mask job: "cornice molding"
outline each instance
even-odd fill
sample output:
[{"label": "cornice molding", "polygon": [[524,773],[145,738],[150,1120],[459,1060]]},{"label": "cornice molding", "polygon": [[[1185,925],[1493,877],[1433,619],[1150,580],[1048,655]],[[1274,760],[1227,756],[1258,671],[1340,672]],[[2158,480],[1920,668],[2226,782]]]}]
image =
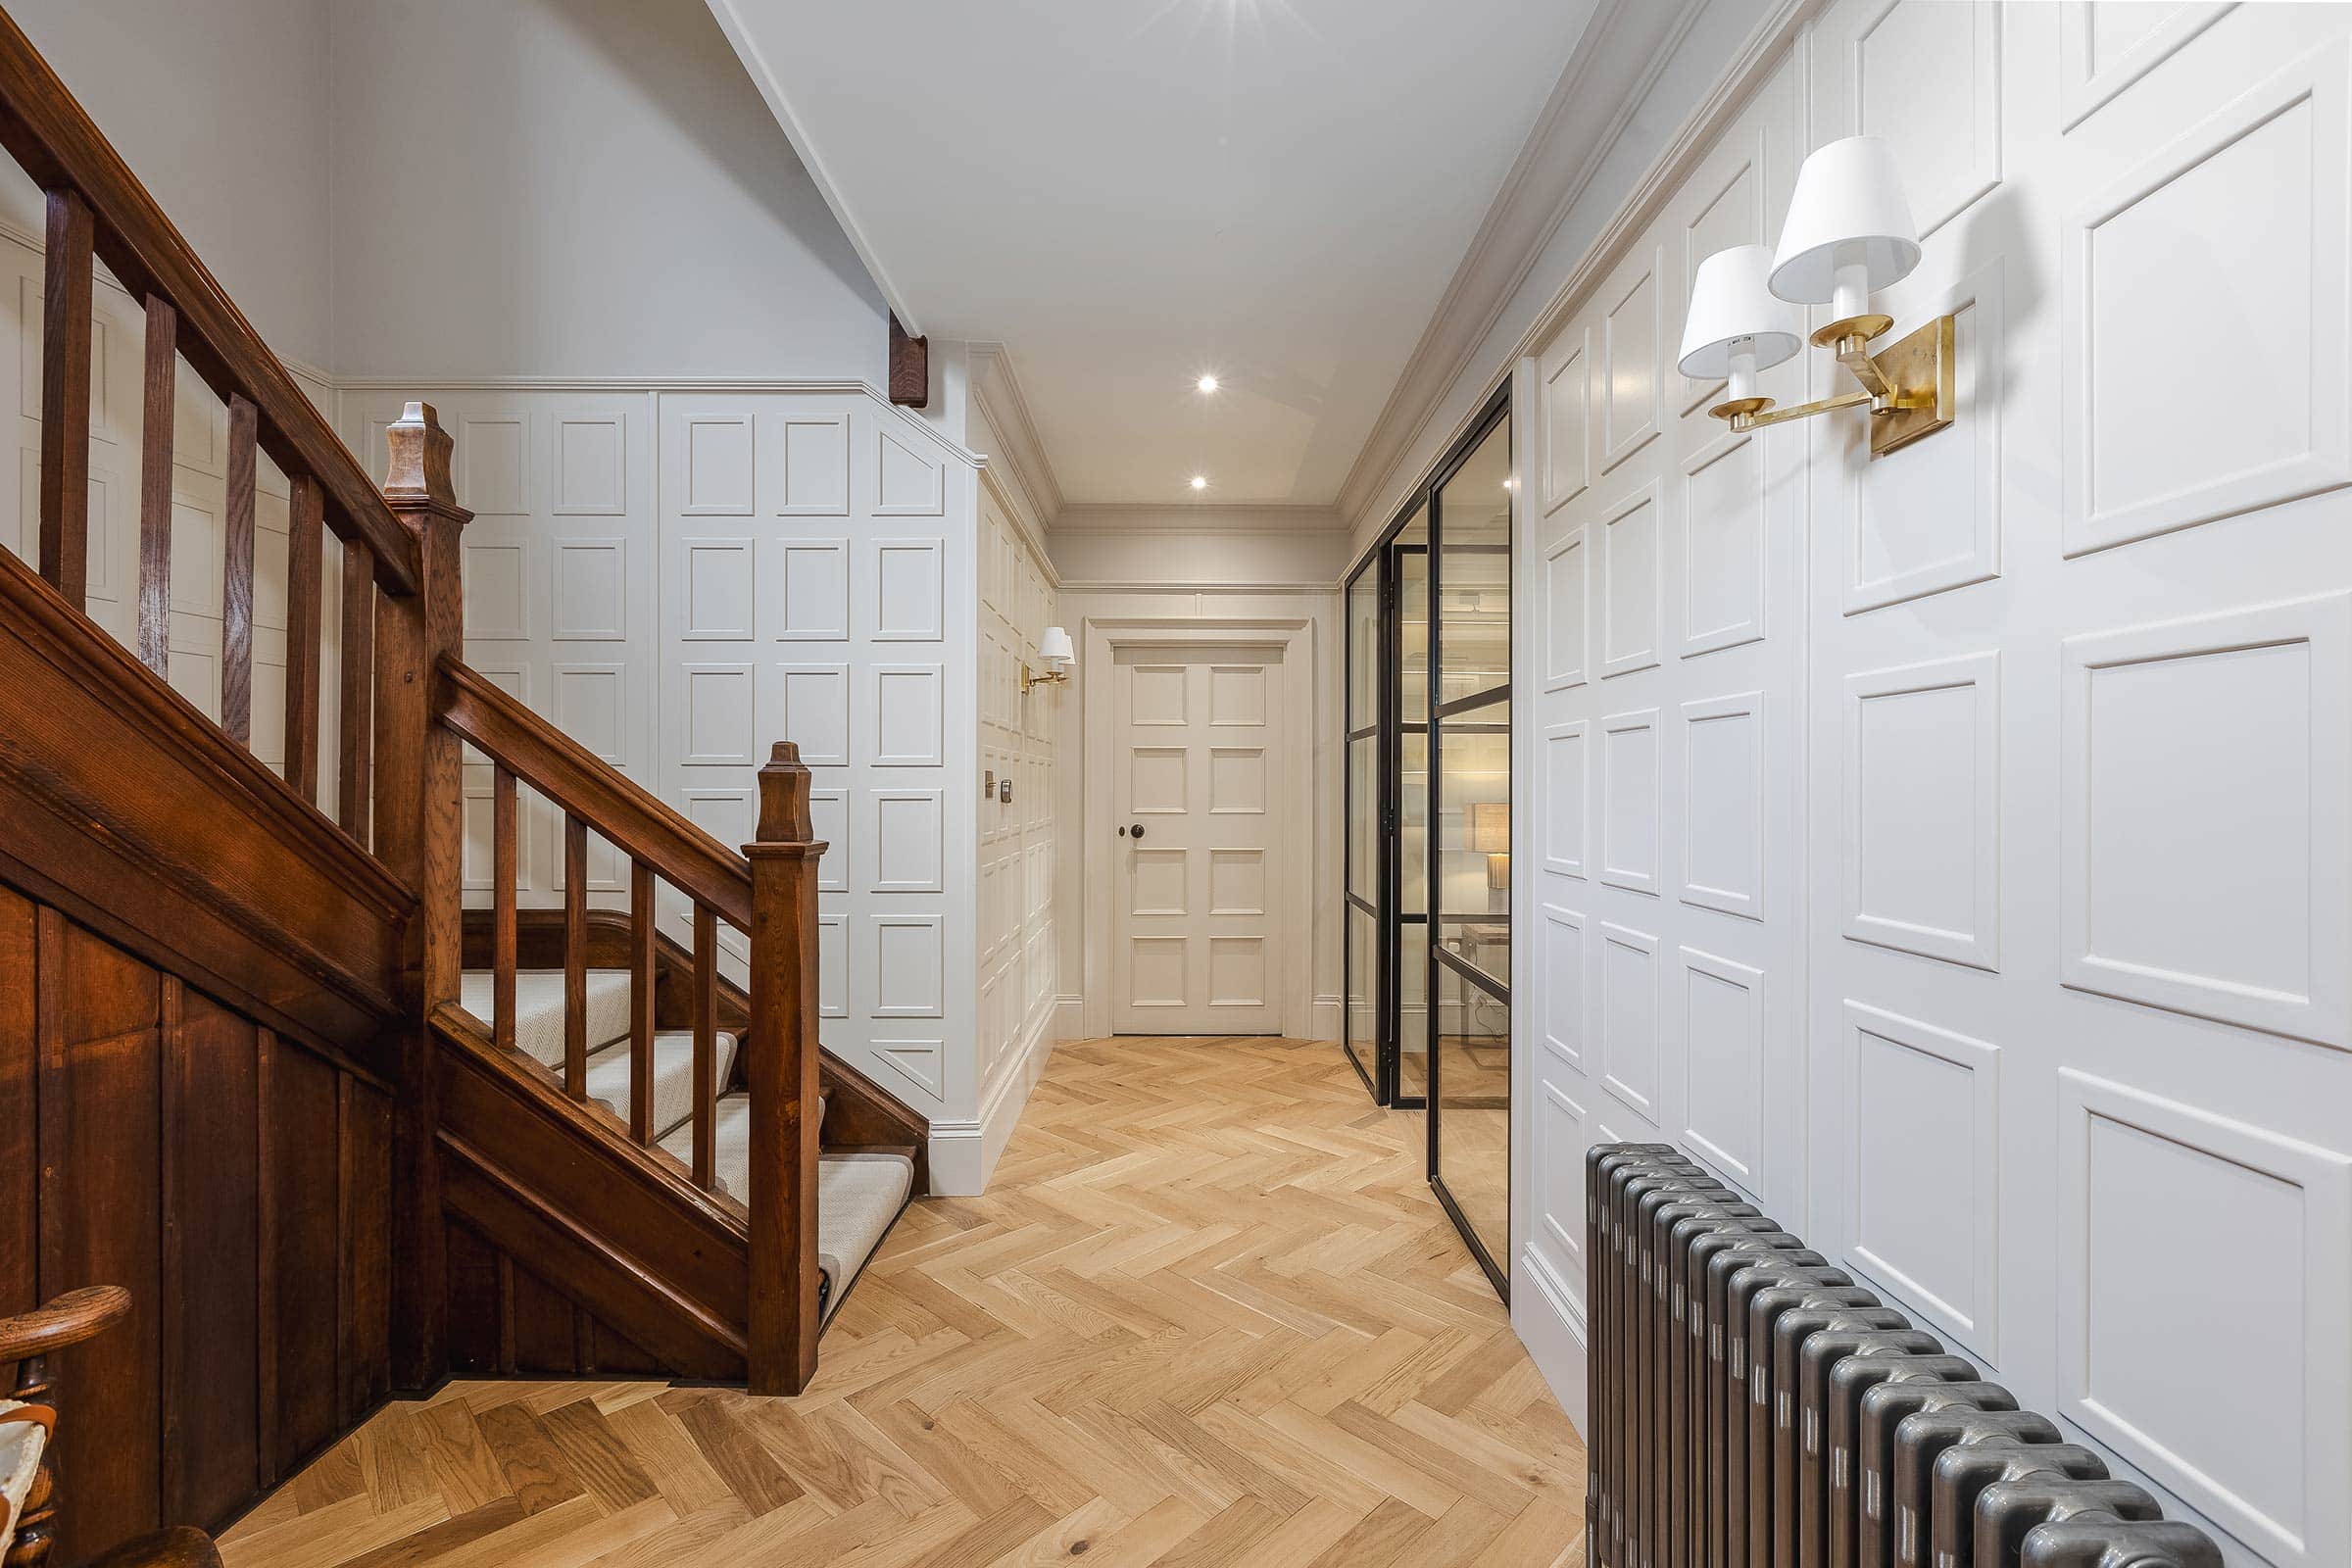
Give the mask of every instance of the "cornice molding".
[{"label": "cornice molding", "polygon": [[1671,6],[1652,0],[1602,0],[1601,9],[1560,76],[1339,491],[1338,509],[1355,518],[1394,476],[1448,391],[1466,374],[1479,348],[1656,82],[1657,74],[1709,0],[1686,0]]},{"label": "cornice molding", "polygon": [[1008,488],[1025,503],[1029,514],[1024,519],[1041,535],[1050,528],[1066,504],[1018,378],[1009,350],[1001,342],[981,340],[966,343],[967,386],[971,405],[994,437],[998,449],[992,455],[1001,469],[1009,472]]},{"label": "cornice molding", "polygon": [[[1362,530],[1376,516],[1384,523],[1411,486],[1403,465],[1419,449],[1447,394],[1479,368],[1476,353],[1633,119],[1676,46],[1688,33],[1706,0],[1690,0],[1671,20],[1632,91],[1616,104],[1607,131],[1540,225],[1524,242],[1520,258],[1474,330],[1448,335],[1455,348],[1450,372],[1442,378],[1419,372],[1419,349],[1343,489],[1341,510],[1352,530]],[[1802,24],[1819,9],[1824,0],[1779,0],[1721,72],[1711,91],[1689,115],[1518,341],[1482,370],[1483,389],[1438,450],[1464,432],[1515,363],[1550,335],[1615,263],[1631,236],[1649,220],[1713,137],[1756,90]],[[1638,0],[1620,0],[1617,13],[1642,8]],[[1433,320],[1428,347],[1440,321]]]},{"label": "cornice molding", "polygon": [[1065,506],[1056,514],[1049,531],[1055,537],[1084,536],[1131,537],[1159,533],[1196,535],[1203,533],[1298,534],[1320,535],[1346,531],[1348,522],[1343,514],[1326,507],[1232,504],[1169,505],[1082,504]]}]

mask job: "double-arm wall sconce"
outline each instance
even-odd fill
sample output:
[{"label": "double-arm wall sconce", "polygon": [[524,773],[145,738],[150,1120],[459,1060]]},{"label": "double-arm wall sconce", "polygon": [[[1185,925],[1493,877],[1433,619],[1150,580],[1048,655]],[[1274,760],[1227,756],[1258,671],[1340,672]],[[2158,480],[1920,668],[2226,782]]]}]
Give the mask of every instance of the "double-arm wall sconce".
[{"label": "double-arm wall sconce", "polygon": [[1048,667],[1042,672],[1033,672],[1024,662],[1021,672],[1021,688],[1024,695],[1040,684],[1066,682],[1074,660],[1074,648],[1067,630],[1057,625],[1046,627],[1041,639],[1040,660]]},{"label": "double-arm wall sconce", "polygon": [[[1708,411],[1738,431],[1793,420],[1847,407],[1869,407],[1872,456],[1884,456],[1950,424],[1954,409],[1954,317],[1944,315],[1874,355],[1868,345],[1891,328],[1891,318],[1869,311],[1869,296],[1911,273],[1922,254],[1889,147],[1881,137],[1855,136],[1827,144],[1808,157],[1799,173],[1777,252],[1759,244],[1734,247],[1706,257],[1695,275],[1678,368],[1694,379],[1727,381],[1726,398]],[[1784,409],[1756,391],[1757,374],[1796,355],[1802,343],[1801,304],[1829,304],[1836,318],[1811,335],[1813,345],[1830,349],[1858,384],[1857,390]]]}]

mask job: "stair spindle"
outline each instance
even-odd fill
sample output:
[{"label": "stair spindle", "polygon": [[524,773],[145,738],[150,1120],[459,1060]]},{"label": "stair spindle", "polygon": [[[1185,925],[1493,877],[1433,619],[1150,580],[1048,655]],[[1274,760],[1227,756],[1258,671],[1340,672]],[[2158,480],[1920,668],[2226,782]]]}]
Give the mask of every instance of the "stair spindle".
[{"label": "stair spindle", "polygon": [[564,1087],[572,1100],[586,1099],[586,952],[588,939],[586,914],[587,854],[587,826],[580,816],[565,812],[564,888]]},{"label": "stair spindle", "polygon": [[257,410],[250,401],[237,394],[228,400],[228,442],[225,518],[220,722],[224,730],[241,745],[250,747],[255,561],[255,504],[258,451]]},{"label": "stair spindle", "polygon": [[39,555],[39,572],[77,611],[85,610],[88,561],[89,422],[92,376],[92,309],[95,226],[91,209],[78,192],[63,188],[48,191],[45,258]]},{"label": "stair spindle", "polygon": [[284,778],[307,802],[318,803],[318,772],[323,547],[323,491],[315,478],[306,474],[293,477],[289,497],[289,536],[287,595]]},{"label": "stair spindle", "polygon": [[513,1050],[516,1042],[516,972],[518,963],[516,905],[517,845],[515,776],[502,764],[495,766],[493,802],[494,829],[493,898],[494,902],[494,1043],[502,1050]]},{"label": "stair spindle", "polygon": [[656,920],[654,868],[641,858],[632,861],[632,900],[630,945],[630,1058],[629,1126],[631,1138],[640,1144],[651,1143],[656,1017]]},{"label": "stair spindle", "polygon": [[374,654],[376,612],[375,560],[368,544],[353,537],[344,541],[343,552],[338,772],[339,802],[338,820],[345,832],[364,845],[369,842],[369,807],[372,788]]},{"label": "stair spindle", "polygon": [[716,914],[709,906],[697,902],[694,911],[693,934],[694,982],[693,1101],[693,1175],[697,1184],[708,1192],[714,1184],[716,1087],[714,1080],[716,1055],[717,952]]},{"label": "stair spindle", "polygon": [[147,298],[141,445],[140,575],[136,650],[142,663],[168,679],[172,521],[176,378],[177,313],[172,304],[158,294]]}]

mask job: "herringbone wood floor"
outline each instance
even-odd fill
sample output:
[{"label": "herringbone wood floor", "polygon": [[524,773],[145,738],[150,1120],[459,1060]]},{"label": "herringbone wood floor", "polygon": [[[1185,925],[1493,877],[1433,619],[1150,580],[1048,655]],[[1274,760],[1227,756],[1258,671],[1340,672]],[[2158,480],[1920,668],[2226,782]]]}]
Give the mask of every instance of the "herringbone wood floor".
[{"label": "herringbone wood floor", "polygon": [[1336,1047],[1275,1040],[1120,1039],[1059,1048],[985,1198],[919,1201],[901,1221],[827,1333],[818,1380],[796,1401],[648,1383],[459,1383],[430,1402],[391,1405],[241,1521],[222,1544],[228,1566],[756,1564],[1004,1568],[1084,1558],[1089,1568],[1546,1568],[1581,1563],[1583,1449],[1423,1182],[1419,1115],[1374,1111]]}]

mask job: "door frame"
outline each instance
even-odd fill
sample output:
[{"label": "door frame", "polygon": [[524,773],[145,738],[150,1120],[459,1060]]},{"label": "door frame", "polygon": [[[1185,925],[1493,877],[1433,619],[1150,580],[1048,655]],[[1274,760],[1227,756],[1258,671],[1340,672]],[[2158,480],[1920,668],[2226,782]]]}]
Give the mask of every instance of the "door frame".
[{"label": "door frame", "polygon": [[[1291,931],[1304,930],[1303,946],[1285,950],[1287,977],[1280,991],[1282,1030],[1288,1038],[1312,1039],[1314,952],[1313,888],[1318,834],[1312,832],[1316,718],[1313,623],[1308,617],[1090,616],[1083,623],[1084,843],[1108,843],[1113,827],[1114,658],[1118,649],[1251,646],[1281,649],[1282,688],[1287,709],[1301,717],[1284,727],[1308,739],[1304,748],[1282,747],[1276,760],[1271,794],[1278,803],[1276,827],[1304,852],[1293,855],[1277,883],[1279,906],[1273,915]],[[1090,1040],[1111,1036],[1112,857],[1097,857],[1081,848],[1084,890],[1082,1028]]]}]

